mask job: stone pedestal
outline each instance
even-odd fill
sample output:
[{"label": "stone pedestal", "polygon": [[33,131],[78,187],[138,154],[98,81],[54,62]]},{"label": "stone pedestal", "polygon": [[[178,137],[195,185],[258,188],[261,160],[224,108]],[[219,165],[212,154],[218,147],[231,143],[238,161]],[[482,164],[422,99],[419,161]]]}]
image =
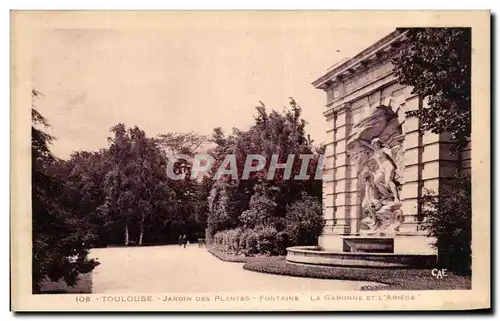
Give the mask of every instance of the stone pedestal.
[{"label": "stone pedestal", "polygon": [[346,237],[342,237],[343,243],[343,252],[364,253],[394,253],[394,237],[374,237],[352,236],[348,236]]},{"label": "stone pedestal", "polygon": [[[393,237],[394,241],[394,246],[393,253],[397,254],[434,255],[437,253],[433,246],[435,239],[427,236],[427,233],[402,233]],[[318,246],[321,248],[329,251],[344,252],[344,240],[343,242],[344,235],[323,233],[319,238]],[[354,235],[347,235],[352,237]]]}]

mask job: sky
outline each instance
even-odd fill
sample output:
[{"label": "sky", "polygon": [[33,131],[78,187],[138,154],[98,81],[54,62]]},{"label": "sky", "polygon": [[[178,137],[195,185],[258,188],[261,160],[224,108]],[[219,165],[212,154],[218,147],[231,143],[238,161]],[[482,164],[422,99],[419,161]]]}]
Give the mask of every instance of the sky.
[{"label": "sky", "polygon": [[229,133],[233,127],[244,129],[252,125],[255,108],[261,100],[270,109],[282,110],[288,103],[288,97],[293,97],[303,109],[303,117],[308,123],[306,130],[318,144],[326,140],[326,123],[322,113],[325,109],[326,93],[311,86],[311,82],[337,61],[352,56],[392,31],[392,28],[377,28],[349,29],[338,26],[332,21],[331,27],[309,21],[284,25],[234,20],[228,25],[204,24],[200,21],[192,25],[187,23],[160,28],[152,28],[50,29],[38,38],[37,50],[33,53],[33,87],[44,94],[35,104],[51,125],[50,133],[57,138],[52,147],[54,155],[67,159],[74,150],[94,150],[108,146],[109,129],[120,121],[130,127],[136,125],[152,136],[167,132],[194,132],[207,135],[217,126]]}]

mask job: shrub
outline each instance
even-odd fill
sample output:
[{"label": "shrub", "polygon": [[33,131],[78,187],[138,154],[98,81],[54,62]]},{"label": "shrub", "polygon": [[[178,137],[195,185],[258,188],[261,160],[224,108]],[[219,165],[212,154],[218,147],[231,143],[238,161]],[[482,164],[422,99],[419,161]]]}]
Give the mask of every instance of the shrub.
[{"label": "shrub", "polygon": [[241,228],[235,228],[237,229],[229,230],[227,234],[228,236],[228,240],[229,252],[233,254],[239,254],[240,250],[239,245],[239,241],[242,230]]},{"label": "shrub", "polygon": [[277,230],[273,227],[269,226],[260,226],[255,229],[257,234],[258,248],[259,253],[263,254],[267,254],[271,255],[275,253],[275,247]]},{"label": "shrub", "polygon": [[273,222],[274,217],[276,212],[277,205],[270,194],[273,192],[273,188],[269,188],[261,185],[256,185],[254,189],[255,193],[251,198],[249,204],[249,209],[245,211],[241,214],[240,219],[243,223],[245,227],[253,228],[258,225],[268,225]]},{"label": "shrub", "polygon": [[470,177],[458,173],[454,178],[444,183],[440,187],[439,196],[430,191],[421,199],[422,207],[422,227],[429,232],[429,235],[436,237],[437,241],[435,245],[438,251],[438,260],[440,265],[451,270],[459,272],[469,272],[471,267],[471,216],[472,212],[471,203],[471,184]]},{"label": "shrub", "polygon": [[232,230],[228,230],[217,232],[214,237],[214,244],[222,251],[229,254],[238,254],[239,250],[239,235],[242,231],[239,229]]},{"label": "shrub", "polygon": [[256,211],[252,209],[248,209],[241,214],[240,219],[244,226],[248,228],[253,228],[255,223],[257,220],[257,213]]},{"label": "shrub", "polygon": [[228,254],[239,255],[253,255],[258,253],[258,244],[257,237],[256,233],[252,230],[248,229],[236,228],[237,229],[226,230],[217,232],[214,237],[214,245],[221,251]]},{"label": "shrub", "polygon": [[251,231],[252,230],[247,229],[243,229],[240,234],[239,236],[238,243],[238,247],[239,251],[238,254],[244,254],[247,246],[247,239]]},{"label": "shrub", "polygon": [[290,236],[285,232],[278,232],[273,226],[259,226],[254,229],[245,229],[239,228],[217,232],[214,236],[213,243],[217,248],[218,250],[228,254],[251,256],[258,254],[274,255],[277,254],[282,255],[286,253],[286,247],[290,245]]},{"label": "shrub", "polygon": [[286,230],[288,235],[292,237],[292,242],[298,245],[313,245],[317,244],[317,239],[321,232],[324,226],[324,219],[323,219],[321,202],[317,198],[308,196],[303,194],[302,199],[295,202],[287,208],[286,221]]},{"label": "shrub", "polygon": [[282,231],[276,234],[276,236],[275,251],[277,255],[284,255],[287,253],[286,248],[290,246],[291,244],[291,238],[289,234],[285,231]]},{"label": "shrub", "polygon": [[213,235],[213,245],[214,245],[220,249],[221,249],[222,243],[223,234],[224,232],[222,231],[220,232],[218,232]]},{"label": "shrub", "polygon": [[243,198],[237,190],[237,187],[231,183],[218,183],[213,185],[212,189],[208,198],[208,208],[209,212],[207,218],[207,227],[211,234],[236,227],[239,223],[238,216],[240,212],[235,208],[239,200]]},{"label": "shrub", "polygon": [[258,246],[258,237],[256,232],[250,229],[246,239],[245,255],[247,256],[251,256],[256,254],[259,253]]}]

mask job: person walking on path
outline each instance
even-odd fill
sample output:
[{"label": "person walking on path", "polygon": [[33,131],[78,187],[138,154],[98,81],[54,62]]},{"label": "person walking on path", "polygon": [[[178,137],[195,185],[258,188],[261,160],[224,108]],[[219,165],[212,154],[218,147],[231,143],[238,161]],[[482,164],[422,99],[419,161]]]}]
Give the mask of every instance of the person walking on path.
[{"label": "person walking on path", "polygon": [[181,236],[183,237],[182,238],[181,243],[183,244],[184,248],[186,248],[187,242],[187,235],[185,234]]}]

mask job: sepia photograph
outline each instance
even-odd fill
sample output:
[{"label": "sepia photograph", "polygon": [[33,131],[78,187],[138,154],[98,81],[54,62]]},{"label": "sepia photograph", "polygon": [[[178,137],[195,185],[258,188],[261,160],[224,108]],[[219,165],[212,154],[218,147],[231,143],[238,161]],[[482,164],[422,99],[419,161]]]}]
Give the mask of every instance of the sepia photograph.
[{"label": "sepia photograph", "polygon": [[[409,309],[454,310],[490,308],[490,198],[489,11],[463,12],[206,11],[11,11],[12,160],[12,309],[22,311],[49,310],[261,311],[312,311]],[[456,294],[455,303],[445,298]]]}]

